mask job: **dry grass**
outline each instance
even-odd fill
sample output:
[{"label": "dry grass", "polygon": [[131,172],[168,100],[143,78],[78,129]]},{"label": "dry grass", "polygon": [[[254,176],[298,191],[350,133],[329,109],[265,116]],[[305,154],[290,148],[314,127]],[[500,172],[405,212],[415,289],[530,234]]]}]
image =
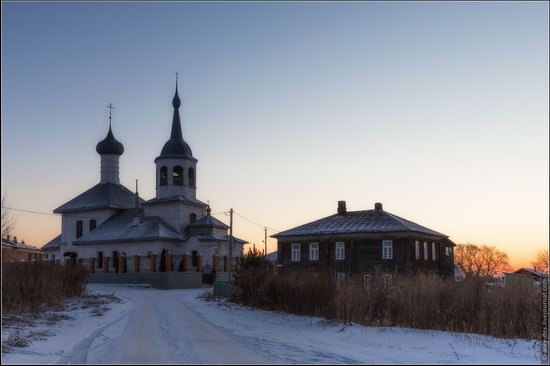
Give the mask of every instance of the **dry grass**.
[{"label": "dry grass", "polygon": [[66,267],[62,265],[46,262],[21,262],[17,263],[2,263],[2,307],[4,313],[15,314],[20,314],[35,311],[45,306],[50,307],[60,306],[65,299],[70,297],[79,296],[83,294],[88,276],[88,272],[76,265]]},{"label": "dry grass", "polygon": [[[340,321],[376,326],[394,326],[482,334],[505,338],[539,339],[541,333],[540,324],[541,304],[540,295],[535,288],[529,287],[504,288],[499,286],[487,286],[483,280],[475,279],[459,282],[428,275],[394,275],[391,285],[385,286],[383,276],[373,276],[370,282],[364,285],[359,275],[337,284],[332,275],[305,272],[280,275],[264,275],[261,283],[255,280],[241,280],[238,285],[243,287],[243,293],[235,300],[249,306],[298,314],[319,316]],[[245,279],[246,273],[241,273],[241,279]]]}]

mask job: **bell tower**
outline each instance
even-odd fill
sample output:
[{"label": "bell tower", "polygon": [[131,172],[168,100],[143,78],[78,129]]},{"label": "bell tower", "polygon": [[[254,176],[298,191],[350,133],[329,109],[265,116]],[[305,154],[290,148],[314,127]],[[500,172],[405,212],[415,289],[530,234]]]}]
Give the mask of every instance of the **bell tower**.
[{"label": "bell tower", "polygon": [[198,160],[193,157],[191,149],[187,143],[183,140],[179,111],[181,105],[181,101],[178,94],[178,81],[176,72],[176,87],[175,94],[172,101],[173,110],[173,116],[170,139],[164,145],[159,156],[155,159],[156,169],[156,198],[159,199],[177,196],[182,196],[190,200],[196,200],[196,165]]}]

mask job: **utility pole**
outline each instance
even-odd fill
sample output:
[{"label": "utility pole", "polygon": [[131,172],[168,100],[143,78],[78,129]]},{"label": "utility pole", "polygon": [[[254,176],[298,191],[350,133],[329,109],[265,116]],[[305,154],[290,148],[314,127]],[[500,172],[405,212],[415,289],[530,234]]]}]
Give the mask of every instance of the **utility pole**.
[{"label": "utility pole", "polygon": [[264,227],[264,255],[267,259],[267,228]]},{"label": "utility pole", "polygon": [[230,212],[230,233],[229,254],[229,282],[233,284],[233,210],[231,207]]}]

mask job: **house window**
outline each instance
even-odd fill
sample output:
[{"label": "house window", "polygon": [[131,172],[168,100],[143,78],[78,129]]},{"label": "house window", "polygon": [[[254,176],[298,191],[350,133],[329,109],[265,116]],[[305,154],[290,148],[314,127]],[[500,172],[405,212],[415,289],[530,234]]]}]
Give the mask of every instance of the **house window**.
[{"label": "house window", "polygon": [[190,215],[190,223],[194,223],[196,220],[196,214],[192,213]]},{"label": "house window", "polygon": [[393,241],[391,240],[384,240],[383,243],[383,259],[393,259]]},{"label": "house window", "polygon": [[392,286],[392,275],[390,274],[384,274],[384,287],[387,288]]},{"label": "house window", "polygon": [[336,242],[335,245],[335,259],[338,260],[344,260],[345,258],[345,243],[343,242]]},{"label": "house window", "polygon": [[219,256],[219,249],[218,247],[214,247],[213,249],[213,253],[215,256]]},{"label": "house window", "polygon": [[345,273],[337,273],[337,282],[341,282],[344,281],[345,277]]},{"label": "house window", "polygon": [[437,260],[437,256],[436,243],[433,243],[432,241],[432,260],[435,261]]},{"label": "house window", "polygon": [[319,244],[317,243],[310,243],[309,246],[309,257],[310,261],[317,261],[319,258]]},{"label": "house window", "polygon": [[371,275],[369,274],[364,274],[363,277],[363,285],[365,288],[369,285],[371,284]]},{"label": "house window", "polygon": [[96,221],[97,220],[93,219],[91,221],[90,219],[89,226],[89,231],[91,231],[95,229],[96,227]]},{"label": "house window", "polygon": [[173,184],[176,185],[183,185],[183,169],[181,166],[177,166],[173,168]]},{"label": "house window", "polygon": [[99,269],[103,268],[103,253],[104,252],[100,251],[98,252],[97,253],[97,266]]},{"label": "house window", "polygon": [[420,244],[418,240],[416,240],[415,243],[415,257],[417,260],[420,259]]},{"label": "house window", "polygon": [[160,180],[159,184],[162,185],[167,185],[167,176],[168,178],[167,168],[166,166],[162,166],[160,169],[160,174],[159,176]]},{"label": "house window", "polygon": [[292,244],[291,255],[291,260],[294,262],[300,262],[301,258],[300,259],[301,249],[301,245],[299,244]]},{"label": "house window", "polygon": [[83,222],[80,220],[78,220],[76,224],[76,238],[78,238],[82,236],[83,234]]},{"label": "house window", "polygon": [[450,256],[450,252],[449,248],[450,249],[449,247],[445,247],[445,254],[446,256]]},{"label": "house window", "polygon": [[194,187],[196,187],[195,176],[195,172],[193,168],[191,166],[188,170],[188,178],[189,186]]},{"label": "house window", "polygon": [[422,259],[427,260],[429,259],[429,255],[428,244],[427,242],[424,242],[424,258]]}]

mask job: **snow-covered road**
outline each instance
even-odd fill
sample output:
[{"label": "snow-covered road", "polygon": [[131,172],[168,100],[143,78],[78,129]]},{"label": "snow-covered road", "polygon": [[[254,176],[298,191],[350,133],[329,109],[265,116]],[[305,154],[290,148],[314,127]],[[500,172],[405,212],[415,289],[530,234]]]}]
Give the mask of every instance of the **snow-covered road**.
[{"label": "snow-covered road", "polygon": [[56,326],[51,337],[35,342],[31,346],[2,355],[2,363],[227,363],[235,364],[250,363],[491,363],[537,363],[536,354],[538,349],[534,342],[501,340],[488,337],[455,335],[449,333],[392,328],[376,328],[353,325],[344,327],[340,324],[330,324],[320,319],[250,309],[221,301],[207,301],[197,298],[204,290],[159,290],[136,287],[89,285],[92,291],[114,292],[126,302],[112,305],[111,311],[102,317],[79,317]]}]

